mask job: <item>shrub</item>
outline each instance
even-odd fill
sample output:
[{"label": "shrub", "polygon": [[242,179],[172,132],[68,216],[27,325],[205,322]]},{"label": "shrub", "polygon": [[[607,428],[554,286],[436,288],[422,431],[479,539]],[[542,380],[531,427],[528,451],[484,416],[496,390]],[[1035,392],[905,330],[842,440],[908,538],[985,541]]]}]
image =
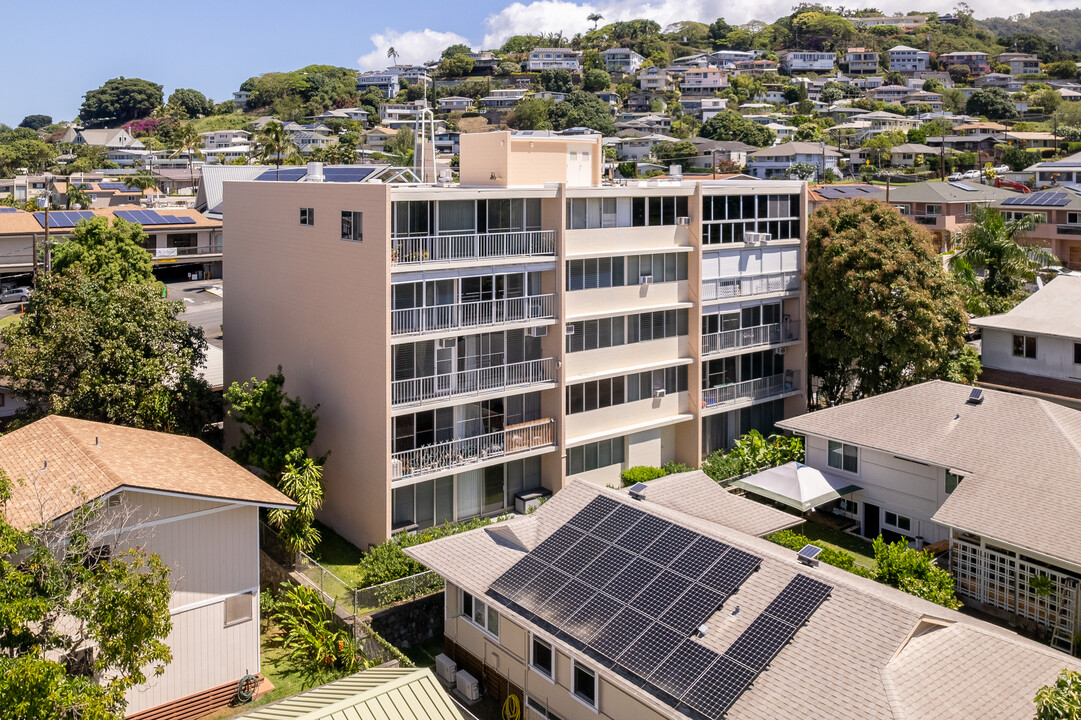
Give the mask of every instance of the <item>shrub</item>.
[{"label": "shrub", "polygon": [[274,602],[271,621],[282,630],[281,645],[286,651],[287,659],[307,676],[314,677],[331,673],[354,673],[367,668],[369,664],[355,641],[351,632],[345,629],[333,627],[331,611],[318,591],[310,587],[283,583],[280,592]]},{"label": "shrub", "polygon": [[943,606],[953,609],[959,608],[961,604],[957,599],[954,590],[954,581],[949,572],[935,565],[933,558],[930,553],[909,548],[905,542],[886,543],[880,535],[872,544],[877,565],[877,579],[883,583]]},{"label": "shrub", "polygon": [[663,465],[662,469],[666,475],[678,474],[691,471],[694,469],[682,463],[676,462],[670,462]]},{"label": "shrub", "polygon": [[623,471],[620,475],[623,487],[628,487],[638,483],[643,483],[666,475],[667,473],[661,468],[650,466],[635,466]]},{"label": "shrub", "polygon": [[[846,551],[829,548],[823,548],[819,557],[820,561],[858,575],[874,579],[876,573],[856,564],[854,555]],[[805,536],[792,530],[782,530],[767,536],[767,539],[792,550],[798,551],[808,544],[814,544],[811,540]]]},{"label": "shrub", "polygon": [[363,588],[425,572],[426,568],[404,554],[404,548],[491,524],[492,520],[487,518],[475,518],[468,521],[437,526],[412,534],[399,534],[366,552],[358,565],[364,576]]}]

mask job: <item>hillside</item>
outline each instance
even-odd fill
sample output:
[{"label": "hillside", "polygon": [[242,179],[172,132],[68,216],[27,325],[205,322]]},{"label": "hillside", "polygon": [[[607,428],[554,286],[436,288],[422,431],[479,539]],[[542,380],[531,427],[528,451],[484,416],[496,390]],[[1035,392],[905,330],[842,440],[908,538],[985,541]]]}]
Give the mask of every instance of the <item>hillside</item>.
[{"label": "hillside", "polygon": [[1066,9],[1034,12],[1026,16],[1019,14],[1008,18],[996,17],[979,21],[983,26],[1003,38],[1019,35],[1031,36],[1044,40],[1047,46],[1059,45],[1059,52],[1081,52],[1081,9]]}]

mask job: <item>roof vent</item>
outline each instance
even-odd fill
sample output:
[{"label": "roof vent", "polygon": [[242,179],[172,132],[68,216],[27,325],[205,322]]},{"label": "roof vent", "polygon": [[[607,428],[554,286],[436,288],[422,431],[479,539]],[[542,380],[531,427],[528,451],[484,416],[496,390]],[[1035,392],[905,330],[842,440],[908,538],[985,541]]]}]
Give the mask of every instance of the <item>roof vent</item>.
[{"label": "roof vent", "polygon": [[319,162],[309,162],[306,167],[307,171],[305,179],[306,182],[323,182],[325,178],[323,172],[323,163]]},{"label": "roof vent", "polygon": [[703,624],[697,627],[696,633],[698,637],[705,637],[708,631],[707,625]]},{"label": "roof vent", "polygon": [[820,564],[818,558],[823,549],[811,544],[806,544],[798,553],[799,562],[811,567],[816,567]]},{"label": "roof vent", "polygon": [[970,392],[967,400],[967,404],[978,405],[983,403],[983,388],[973,388]]},{"label": "roof vent", "polygon": [[645,500],[646,496],[647,484],[640,482],[634,485],[628,490],[631,497],[637,500]]}]

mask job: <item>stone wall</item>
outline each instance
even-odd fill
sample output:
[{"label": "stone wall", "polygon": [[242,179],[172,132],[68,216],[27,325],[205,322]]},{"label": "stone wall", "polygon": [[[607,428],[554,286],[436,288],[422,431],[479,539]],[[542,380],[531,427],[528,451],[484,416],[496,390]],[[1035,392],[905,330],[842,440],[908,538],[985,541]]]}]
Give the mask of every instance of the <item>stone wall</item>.
[{"label": "stone wall", "polygon": [[400,604],[372,614],[370,618],[370,626],[394,647],[407,648],[444,636],[444,591],[415,600]]},{"label": "stone wall", "polygon": [[282,582],[288,581],[292,579],[291,574],[265,552],[260,549],[260,589],[265,590],[271,587],[276,587]]}]

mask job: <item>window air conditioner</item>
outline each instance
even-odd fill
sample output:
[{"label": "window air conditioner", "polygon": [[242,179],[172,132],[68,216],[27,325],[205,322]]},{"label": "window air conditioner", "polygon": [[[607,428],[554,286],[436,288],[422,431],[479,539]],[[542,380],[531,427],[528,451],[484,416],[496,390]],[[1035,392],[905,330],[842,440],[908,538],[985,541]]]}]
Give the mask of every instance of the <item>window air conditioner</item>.
[{"label": "window air conditioner", "polygon": [[653,399],[663,399],[666,395],[666,389],[656,389],[653,393]]},{"label": "window air conditioner", "polygon": [[640,275],[640,284],[645,285],[649,285],[653,284],[654,279],[652,275]]},{"label": "window air conditioner", "polygon": [[436,673],[439,679],[445,683],[448,687],[454,687],[456,678],[455,677],[457,670],[456,663],[446,655],[441,653],[436,658]]},{"label": "window air conditioner", "polygon": [[526,329],[526,335],[530,337],[543,337],[547,336],[548,332],[547,326],[541,326],[539,327],[534,327]]},{"label": "window air conditioner", "polygon": [[480,699],[479,686],[477,679],[464,670],[459,670],[456,674],[456,685],[457,689],[467,701],[472,702],[476,701]]},{"label": "window air conditioner", "polygon": [[780,347],[775,349],[775,354],[781,356],[785,355],[787,348],[783,347]]},{"label": "window air conditioner", "polygon": [[750,244],[757,244],[773,239],[769,233],[749,232],[744,233],[744,242]]},{"label": "window air conditioner", "polygon": [[565,335],[570,336],[575,334],[575,329],[573,324],[567,324],[565,327]]},{"label": "window air conditioner", "polygon": [[683,217],[677,217],[676,224],[679,225],[690,225],[690,217]]}]

